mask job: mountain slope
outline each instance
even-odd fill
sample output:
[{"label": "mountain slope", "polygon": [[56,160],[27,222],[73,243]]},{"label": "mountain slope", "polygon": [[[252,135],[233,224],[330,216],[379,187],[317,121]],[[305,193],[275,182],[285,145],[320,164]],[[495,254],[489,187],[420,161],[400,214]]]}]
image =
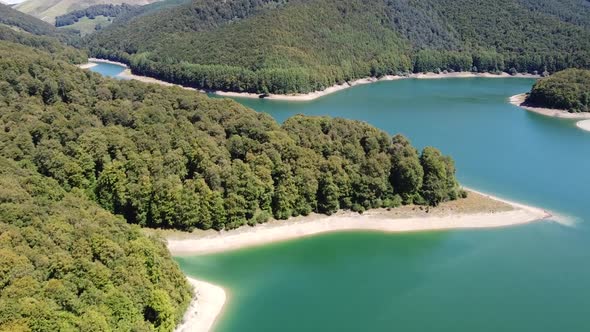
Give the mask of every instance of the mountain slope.
[{"label": "mountain slope", "polygon": [[22,12],[36,17],[50,23],[54,23],[56,17],[75,10],[84,9],[93,5],[104,4],[117,4],[126,3],[132,5],[145,5],[159,0],[80,0],[27,0],[15,6],[16,9]]},{"label": "mountain slope", "polygon": [[[111,214],[92,200],[92,194],[75,188],[64,188],[57,179],[40,174],[38,168],[23,153],[53,134],[68,141],[60,124],[67,109],[63,104],[56,108],[37,102],[62,98],[70,101],[70,105],[91,98],[75,89],[78,83],[87,86],[91,75],[70,64],[78,62],[83,53],[58,43],[55,38],[16,31],[6,27],[0,28],[0,58],[0,122],[4,129],[0,137],[0,274],[0,331],[171,331],[181,318],[191,298],[191,292],[184,276],[161,240],[145,237],[139,227],[126,224],[124,219]],[[41,157],[49,163],[60,163],[60,155]],[[42,125],[46,119],[53,124],[49,126]],[[37,117],[20,116],[26,113]],[[31,130],[17,130],[18,127]]]},{"label": "mountain slope", "polygon": [[312,91],[355,78],[393,74],[408,71],[459,70],[498,71],[541,72],[547,70],[552,72],[569,67],[590,67],[590,9],[585,0],[542,0],[534,2],[527,0],[501,0],[492,2],[481,0],[307,0],[271,1],[229,0],[221,3],[211,0],[195,0],[190,3],[123,21],[91,36],[87,44],[93,55],[124,61],[137,73],[199,88],[237,91],[287,93]]},{"label": "mountain slope", "polygon": [[45,22],[28,15],[20,12],[4,4],[0,4],[0,23],[7,26],[36,35],[49,35],[54,36],[58,34],[58,30],[53,26]]}]

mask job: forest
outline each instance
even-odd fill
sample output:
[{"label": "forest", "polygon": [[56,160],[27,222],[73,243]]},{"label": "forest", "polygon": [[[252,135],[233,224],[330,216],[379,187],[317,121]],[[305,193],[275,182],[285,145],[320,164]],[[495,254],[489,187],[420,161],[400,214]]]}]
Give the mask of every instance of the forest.
[{"label": "forest", "polygon": [[[215,100],[187,90],[106,79],[42,57],[30,57],[23,48],[19,57],[2,57],[2,112],[0,122],[8,129],[0,136],[1,156],[32,163],[41,174],[53,178],[66,190],[80,189],[91,199],[113,213],[124,216],[127,221],[144,226],[182,229],[235,228],[245,224],[264,222],[270,218],[284,219],[313,212],[331,213],[339,209],[351,209],[355,211],[410,203],[435,205],[459,197],[453,161],[433,149],[425,149],[420,155],[403,137],[394,138],[364,123],[340,119],[296,117],[279,126],[269,115],[257,113],[229,100]],[[4,52],[16,53],[16,47],[6,45]]]},{"label": "forest", "polygon": [[139,6],[129,5],[124,3],[119,5],[107,4],[103,4],[91,6],[85,9],[77,10],[68,13],[63,15],[57,16],[55,20],[55,26],[58,27],[68,26],[78,22],[80,18],[87,17],[92,20],[97,16],[104,16],[114,18],[131,12]]},{"label": "forest", "polygon": [[526,102],[531,105],[549,108],[567,110],[570,112],[590,112],[590,70],[574,69],[567,69],[540,80],[536,82],[527,98]]},{"label": "forest", "polygon": [[184,314],[192,295],[184,276],[162,242],[144,236],[138,226],[129,225],[92,202],[78,189],[67,192],[54,180],[36,173],[34,166],[25,162],[15,162],[0,156],[0,331],[171,331]]},{"label": "forest", "polygon": [[437,204],[466,195],[456,181],[453,160],[430,146],[418,152],[403,135],[391,136],[365,123],[325,117],[296,116],[279,125],[270,116],[256,112],[228,99],[212,99],[203,94],[178,88],[109,79],[73,65],[85,61],[84,54],[49,37],[30,35],[6,28],[0,42],[0,188],[0,330],[17,331],[171,331],[177,325],[191,298],[191,291],[177,264],[172,260],[162,241],[142,234],[140,226],[182,229],[227,229],[316,212],[330,214],[342,208],[360,212],[372,208],[391,208],[404,204]]},{"label": "forest", "polygon": [[[68,75],[62,75],[63,68],[86,75],[71,64],[87,62],[87,55],[81,51],[64,45],[58,40],[53,27],[28,16],[29,23],[23,22],[19,30],[0,25],[0,116],[3,124],[0,163],[0,331],[171,331],[181,319],[192,297],[192,290],[161,239],[145,236],[139,226],[129,224],[120,216],[115,216],[96,203],[80,188],[64,188],[56,179],[40,174],[32,159],[24,159],[9,151],[11,138],[14,117],[9,113],[36,109],[43,118],[45,107],[35,101],[37,95],[48,101],[68,91],[73,93],[68,98],[88,98],[72,91]],[[18,120],[30,125],[39,121],[25,116]],[[60,108],[55,108],[52,113],[49,117],[59,114]],[[50,82],[49,76],[57,79]]]},{"label": "forest", "polygon": [[503,0],[491,2],[480,0],[368,0],[291,0],[232,0],[221,3],[211,0],[195,0],[123,20],[86,38],[84,42],[91,55],[127,63],[135,73],[200,89],[260,93],[306,93],[359,78],[418,72],[458,71],[528,73],[551,73],[568,68],[590,68],[590,7],[585,0],[565,0],[556,5],[556,0]]}]

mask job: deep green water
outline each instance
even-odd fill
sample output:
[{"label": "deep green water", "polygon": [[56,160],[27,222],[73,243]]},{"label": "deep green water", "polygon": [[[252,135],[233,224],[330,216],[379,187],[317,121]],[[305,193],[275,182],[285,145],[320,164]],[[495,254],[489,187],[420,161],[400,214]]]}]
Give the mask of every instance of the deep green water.
[{"label": "deep green water", "polygon": [[331,234],[214,255],[176,258],[186,273],[224,286],[230,292],[228,305],[215,330],[220,331],[590,331],[590,134],[576,128],[574,121],[552,119],[523,111],[507,103],[509,96],[529,90],[534,80],[527,79],[448,79],[444,80],[403,80],[356,87],[312,102],[298,103],[240,99],[239,101],[259,111],[266,112],[281,121],[297,113],[336,116],[366,121],[390,133],[404,133],[419,147],[433,145],[455,158],[462,184],[487,192],[552,210],[574,226],[545,222],[503,229],[390,234],[362,232]]}]

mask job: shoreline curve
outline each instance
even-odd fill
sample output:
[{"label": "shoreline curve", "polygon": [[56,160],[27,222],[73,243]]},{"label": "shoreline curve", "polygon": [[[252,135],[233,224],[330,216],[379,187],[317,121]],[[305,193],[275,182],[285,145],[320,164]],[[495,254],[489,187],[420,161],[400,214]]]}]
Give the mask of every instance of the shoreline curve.
[{"label": "shoreline curve", "polygon": [[[533,112],[542,115],[550,117],[566,119],[590,119],[590,112],[571,113],[566,110],[558,109],[553,109],[540,107],[536,107],[530,106],[525,104],[526,98],[526,93],[516,95],[509,97],[509,102],[513,105],[517,106],[527,111]],[[579,127],[583,130],[585,128]]]},{"label": "shoreline curve", "polygon": [[174,332],[207,332],[211,330],[221,315],[227,299],[226,291],[223,287],[201,280],[188,276],[187,279],[193,288],[193,298],[186,311],[181,322],[174,330]]},{"label": "shoreline curve", "polygon": [[[270,94],[261,99],[287,101],[295,101],[299,102],[312,101],[327,95],[347,89],[355,86],[369,84],[382,81],[390,81],[404,79],[435,79],[458,78],[539,78],[539,75],[525,74],[521,74],[511,75],[504,72],[500,74],[482,73],[464,72],[442,73],[438,74],[430,72],[431,73],[417,73],[404,76],[394,75],[387,75],[379,78],[373,77],[368,77],[359,79],[341,84],[336,84],[325,89],[304,94],[290,94],[286,95],[278,94]],[[225,91],[215,90],[213,91],[201,90],[172,83],[150,77],[137,75],[133,74],[130,69],[126,64],[119,62],[95,58],[88,58],[89,63],[78,66],[81,68],[89,68],[93,67],[92,63],[108,63],[122,66],[127,68],[117,76],[124,79],[131,79],[149,83],[158,84],[166,86],[177,86],[189,90],[212,94],[223,97],[257,99],[261,98],[261,94],[254,93]]]},{"label": "shoreline curve", "polygon": [[438,216],[391,218],[384,209],[369,210],[361,214],[348,211],[342,211],[330,216],[320,215],[313,215],[302,217],[295,221],[291,220],[266,223],[253,226],[244,226],[236,230],[217,232],[213,235],[203,236],[189,236],[182,239],[171,235],[166,238],[168,248],[173,256],[184,256],[208,254],[234,250],[290,240],[325,233],[368,230],[390,233],[438,230],[488,228],[504,227],[524,224],[554,217],[551,213],[543,209],[518,203],[468,189],[471,193],[480,195],[486,198],[509,205],[512,209],[505,211],[501,211],[449,214]]},{"label": "shoreline curve", "polygon": [[590,119],[586,120],[578,121],[576,124],[577,127],[581,129],[586,131],[590,131]]}]

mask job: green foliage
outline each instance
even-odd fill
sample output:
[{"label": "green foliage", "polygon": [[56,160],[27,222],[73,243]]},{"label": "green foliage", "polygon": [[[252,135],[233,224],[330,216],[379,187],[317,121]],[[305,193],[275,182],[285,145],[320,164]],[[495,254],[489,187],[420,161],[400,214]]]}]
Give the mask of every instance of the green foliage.
[{"label": "green foliage", "polygon": [[45,22],[16,10],[4,4],[0,3],[0,27],[8,27],[15,30],[25,32],[33,35],[40,36],[53,37],[65,42],[70,42],[76,37],[70,33],[57,30],[55,27]]},{"label": "green foliage", "polygon": [[[232,228],[266,221],[269,216],[282,219],[314,212],[331,213],[340,208],[361,210],[390,206],[397,194],[407,202],[425,203],[419,196],[424,174],[415,150],[405,139],[398,137],[393,141],[388,135],[364,123],[337,119],[296,116],[280,126],[268,115],[257,113],[229,100],[214,100],[187,90],[105,79],[96,74],[85,72],[11,44],[0,44],[0,54],[19,54],[18,61],[13,57],[0,57],[0,81],[5,91],[0,99],[4,111],[0,116],[0,122],[6,129],[0,136],[1,155],[32,163],[42,175],[51,177],[67,190],[80,190],[110,212],[124,216],[128,222],[150,227],[189,229]],[[445,200],[453,196],[445,192]],[[440,202],[427,200],[430,205]]]},{"label": "green foliage", "polygon": [[87,45],[93,55],[129,63],[133,72],[200,89],[260,93],[305,93],[361,77],[431,71],[458,71],[501,72],[555,72],[569,67],[590,68],[590,7],[581,0],[502,0],[496,1],[474,0],[300,0],[292,1],[270,0],[232,0],[221,3],[213,0],[196,0],[192,2],[158,10],[146,10],[144,14],[121,21],[87,38]]},{"label": "green foliage", "polygon": [[537,81],[527,99],[527,102],[533,105],[551,108],[567,110],[571,112],[590,112],[590,70],[572,69],[568,69]]},{"label": "green foliage", "polygon": [[[201,0],[133,20],[126,24],[120,24],[94,35],[88,43],[93,55],[116,59],[129,63],[134,72],[203,89],[216,89],[260,93],[290,93],[315,91],[359,77],[388,75],[410,70],[409,46],[401,40],[395,32],[381,23],[387,20],[384,14],[384,6],[357,0],[352,0],[345,3],[338,1],[296,1],[283,4],[287,1],[253,1],[239,0],[222,3],[209,0]],[[116,37],[122,33],[127,34],[127,40],[124,44]]]},{"label": "green foliage", "polygon": [[172,260],[163,243],[143,236],[138,227],[127,224],[90,201],[78,189],[69,193],[63,190],[55,180],[44,177],[34,171],[27,162],[17,163],[0,156],[0,330],[5,331],[127,331],[138,330],[170,331],[180,319],[191,298],[190,289],[176,263]]},{"label": "green foliage", "polygon": [[424,172],[424,182],[421,191],[422,196],[426,201],[435,206],[444,201],[456,199],[459,194],[456,181],[454,177],[455,170],[453,161],[449,158],[441,155],[441,152],[431,147],[426,147],[423,151],[420,159]]}]

